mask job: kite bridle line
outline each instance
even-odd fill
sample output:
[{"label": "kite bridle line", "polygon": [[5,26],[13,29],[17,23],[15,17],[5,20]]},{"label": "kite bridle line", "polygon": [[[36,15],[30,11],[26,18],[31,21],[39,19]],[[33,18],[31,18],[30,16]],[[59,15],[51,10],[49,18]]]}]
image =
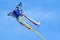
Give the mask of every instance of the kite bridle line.
[{"label": "kite bridle line", "polygon": [[41,37],[39,38],[43,38],[41,39],[46,40],[45,37],[42,36],[40,32],[39,32],[34,29],[24,21],[22,17],[19,17],[19,18],[25,25],[25,27],[29,29],[30,27],[30,30],[34,32],[38,35]]}]

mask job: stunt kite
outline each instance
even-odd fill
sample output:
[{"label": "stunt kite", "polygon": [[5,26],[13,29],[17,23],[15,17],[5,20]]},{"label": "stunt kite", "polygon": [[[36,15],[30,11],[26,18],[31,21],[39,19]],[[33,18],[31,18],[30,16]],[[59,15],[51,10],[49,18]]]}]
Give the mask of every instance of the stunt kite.
[{"label": "stunt kite", "polygon": [[24,12],[22,8],[22,3],[20,2],[14,10],[8,14],[6,15],[14,17],[17,21],[18,23],[27,28],[30,30],[31,30],[37,34],[44,40],[47,40],[39,33],[41,32],[38,32],[29,25],[26,23],[26,21],[21,17],[25,17],[27,19],[35,25],[39,26],[40,23],[33,20],[24,14]]}]

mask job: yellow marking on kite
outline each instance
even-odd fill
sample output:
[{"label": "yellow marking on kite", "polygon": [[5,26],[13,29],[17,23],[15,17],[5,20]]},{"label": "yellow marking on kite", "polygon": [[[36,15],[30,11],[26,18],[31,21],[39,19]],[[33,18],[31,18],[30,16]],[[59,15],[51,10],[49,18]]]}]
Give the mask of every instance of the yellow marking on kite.
[{"label": "yellow marking on kite", "polygon": [[46,40],[41,34],[41,33],[35,30],[23,20],[22,17],[19,17],[20,20],[26,25],[30,28],[32,28],[29,30],[31,30],[36,33],[36,34],[40,36],[40,38],[43,38],[41,39]]}]

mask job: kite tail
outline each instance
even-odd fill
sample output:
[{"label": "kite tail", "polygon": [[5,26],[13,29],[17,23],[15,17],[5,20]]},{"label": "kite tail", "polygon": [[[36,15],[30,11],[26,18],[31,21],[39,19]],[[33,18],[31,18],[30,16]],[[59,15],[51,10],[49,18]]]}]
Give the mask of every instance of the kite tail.
[{"label": "kite tail", "polygon": [[40,22],[35,22],[37,21],[33,20],[27,16],[26,15],[22,15],[29,20],[29,21],[38,26],[39,26]]},{"label": "kite tail", "polygon": [[41,33],[33,29],[31,30],[36,33],[38,36],[44,40],[46,40],[45,37],[42,36]]},{"label": "kite tail", "polygon": [[37,31],[31,27],[30,27],[31,26],[27,24],[22,18],[23,17],[19,17],[20,20],[26,25],[28,29],[30,28],[31,31],[35,32],[38,36],[44,40],[46,40],[41,34],[41,33]]},{"label": "kite tail", "polygon": [[28,28],[33,29],[21,18],[23,17],[19,17],[19,18]]}]

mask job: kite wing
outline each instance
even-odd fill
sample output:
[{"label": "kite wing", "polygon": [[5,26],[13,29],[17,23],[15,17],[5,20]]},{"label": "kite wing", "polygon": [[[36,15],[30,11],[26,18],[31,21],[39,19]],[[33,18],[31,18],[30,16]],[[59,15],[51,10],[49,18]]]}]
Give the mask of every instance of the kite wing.
[{"label": "kite wing", "polygon": [[13,12],[11,12],[6,15],[10,16],[13,16]]}]

